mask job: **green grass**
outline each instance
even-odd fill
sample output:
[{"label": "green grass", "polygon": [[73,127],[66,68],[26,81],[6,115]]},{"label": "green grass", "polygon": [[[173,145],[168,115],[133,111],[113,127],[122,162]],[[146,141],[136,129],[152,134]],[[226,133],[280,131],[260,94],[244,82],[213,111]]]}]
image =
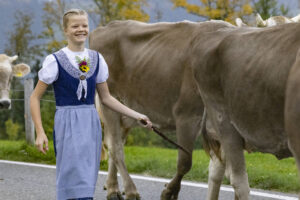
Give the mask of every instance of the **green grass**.
[{"label": "green grass", "polygon": [[[255,153],[249,154],[245,153],[250,186],[252,188],[257,188],[269,190],[274,190],[284,192],[295,193],[300,191],[300,187],[295,160],[292,158],[284,159],[279,161],[273,156],[269,154]],[[171,149],[127,146],[125,149],[125,159],[128,170],[131,173],[156,176],[159,177],[172,178],[176,172],[177,160],[177,151]],[[37,151],[36,148],[28,145],[24,142],[20,141],[6,141],[0,140],[0,159],[48,164],[55,164],[55,159],[52,141],[49,143],[49,152],[45,155]],[[183,179],[201,182],[207,182],[209,157],[201,150],[197,150],[193,152],[193,165],[191,170]],[[107,170],[107,162],[101,162],[101,170]],[[228,180],[224,179],[224,184],[229,184]]]},{"label": "green grass", "polygon": [[54,164],[55,166],[55,158],[53,144],[50,140],[49,144],[49,150],[47,154],[45,155],[39,152],[35,147],[28,145],[23,141],[10,141],[0,140],[0,159],[7,160],[19,161],[30,162],[46,164]]},{"label": "green grass", "polygon": [[247,168],[248,176],[250,184],[250,187],[265,189],[270,189],[286,192],[299,192],[300,190],[299,182],[298,173],[294,157],[281,160],[277,160],[276,157],[270,154],[254,153],[252,154],[247,154],[246,157]]}]

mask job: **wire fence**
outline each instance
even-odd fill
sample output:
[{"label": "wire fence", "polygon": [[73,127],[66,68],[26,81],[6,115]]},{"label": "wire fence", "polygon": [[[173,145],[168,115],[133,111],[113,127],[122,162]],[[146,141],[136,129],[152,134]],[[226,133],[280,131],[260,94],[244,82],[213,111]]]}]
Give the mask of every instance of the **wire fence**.
[{"label": "wire fence", "polygon": [[[11,89],[10,92],[13,93],[20,92],[24,93],[24,90],[18,89]],[[55,100],[53,99],[45,99],[41,98],[43,99],[39,99],[44,102],[48,102],[55,103]],[[14,101],[24,101],[24,97],[23,99],[17,98],[18,99],[12,98],[11,99],[12,103]],[[47,93],[54,94],[54,91],[52,90],[48,90],[44,92]]]},{"label": "wire fence", "polygon": [[[50,102],[55,103],[55,100],[45,99],[39,99],[42,101],[46,102]],[[11,99],[11,101],[24,101],[24,99]]]},{"label": "wire fence", "polygon": [[[24,92],[24,90],[18,89],[10,89],[11,92]],[[53,93],[54,95],[54,91],[52,90],[46,90],[45,93]]]}]

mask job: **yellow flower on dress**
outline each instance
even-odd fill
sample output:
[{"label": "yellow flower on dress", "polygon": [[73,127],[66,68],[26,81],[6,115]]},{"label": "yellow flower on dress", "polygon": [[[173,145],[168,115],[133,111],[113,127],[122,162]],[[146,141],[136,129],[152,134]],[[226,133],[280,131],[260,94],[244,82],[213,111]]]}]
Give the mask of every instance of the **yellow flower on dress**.
[{"label": "yellow flower on dress", "polygon": [[89,71],[89,67],[86,65],[80,65],[79,69],[83,72],[85,72],[85,73]]},{"label": "yellow flower on dress", "polygon": [[81,58],[77,56],[75,57],[77,64],[78,62],[79,68],[82,72],[87,73],[90,69],[90,61],[88,57],[88,59],[84,58],[85,59],[79,59]]}]

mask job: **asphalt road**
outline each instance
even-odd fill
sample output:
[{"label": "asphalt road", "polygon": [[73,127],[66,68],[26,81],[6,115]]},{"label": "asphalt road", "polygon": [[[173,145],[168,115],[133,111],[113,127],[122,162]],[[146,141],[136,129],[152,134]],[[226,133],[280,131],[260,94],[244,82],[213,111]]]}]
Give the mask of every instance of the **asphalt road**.
[{"label": "asphalt road", "polygon": [[[42,165],[18,162],[15,162],[0,160],[0,200],[55,200],[55,166],[47,165]],[[159,200],[161,191],[163,190],[165,183],[169,182],[169,179],[154,178],[154,177],[135,175],[131,175],[143,200]],[[179,197],[179,200],[206,200],[207,185],[203,183],[189,182],[183,181]],[[297,195],[291,194],[276,193],[262,190],[251,190],[250,199],[255,200],[270,200],[274,199],[291,200],[298,200]],[[106,200],[106,191],[102,190],[106,177],[107,172],[99,172],[98,180],[95,195],[95,200]],[[233,188],[226,186],[222,186],[219,200],[234,200]],[[120,184],[121,188],[122,184]]]}]

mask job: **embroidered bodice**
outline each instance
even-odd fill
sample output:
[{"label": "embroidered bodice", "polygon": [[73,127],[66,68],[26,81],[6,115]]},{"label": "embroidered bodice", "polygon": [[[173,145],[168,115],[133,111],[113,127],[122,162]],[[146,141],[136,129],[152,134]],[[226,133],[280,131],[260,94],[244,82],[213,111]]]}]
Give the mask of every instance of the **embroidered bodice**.
[{"label": "embroidered bodice", "polygon": [[66,54],[61,50],[53,54],[57,61],[58,67],[58,75],[57,80],[53,82],[54,92],[55,92],[56,104],[58,106],[76,105],[89,104],[94,104],[94,100],[96,85],[96,75],[98,74],[99,66],[99,57],[97,52],[92,50],[87,50],[89,51],[90,65],[90,70],[85,73],[74,67],[69,60]]}]

